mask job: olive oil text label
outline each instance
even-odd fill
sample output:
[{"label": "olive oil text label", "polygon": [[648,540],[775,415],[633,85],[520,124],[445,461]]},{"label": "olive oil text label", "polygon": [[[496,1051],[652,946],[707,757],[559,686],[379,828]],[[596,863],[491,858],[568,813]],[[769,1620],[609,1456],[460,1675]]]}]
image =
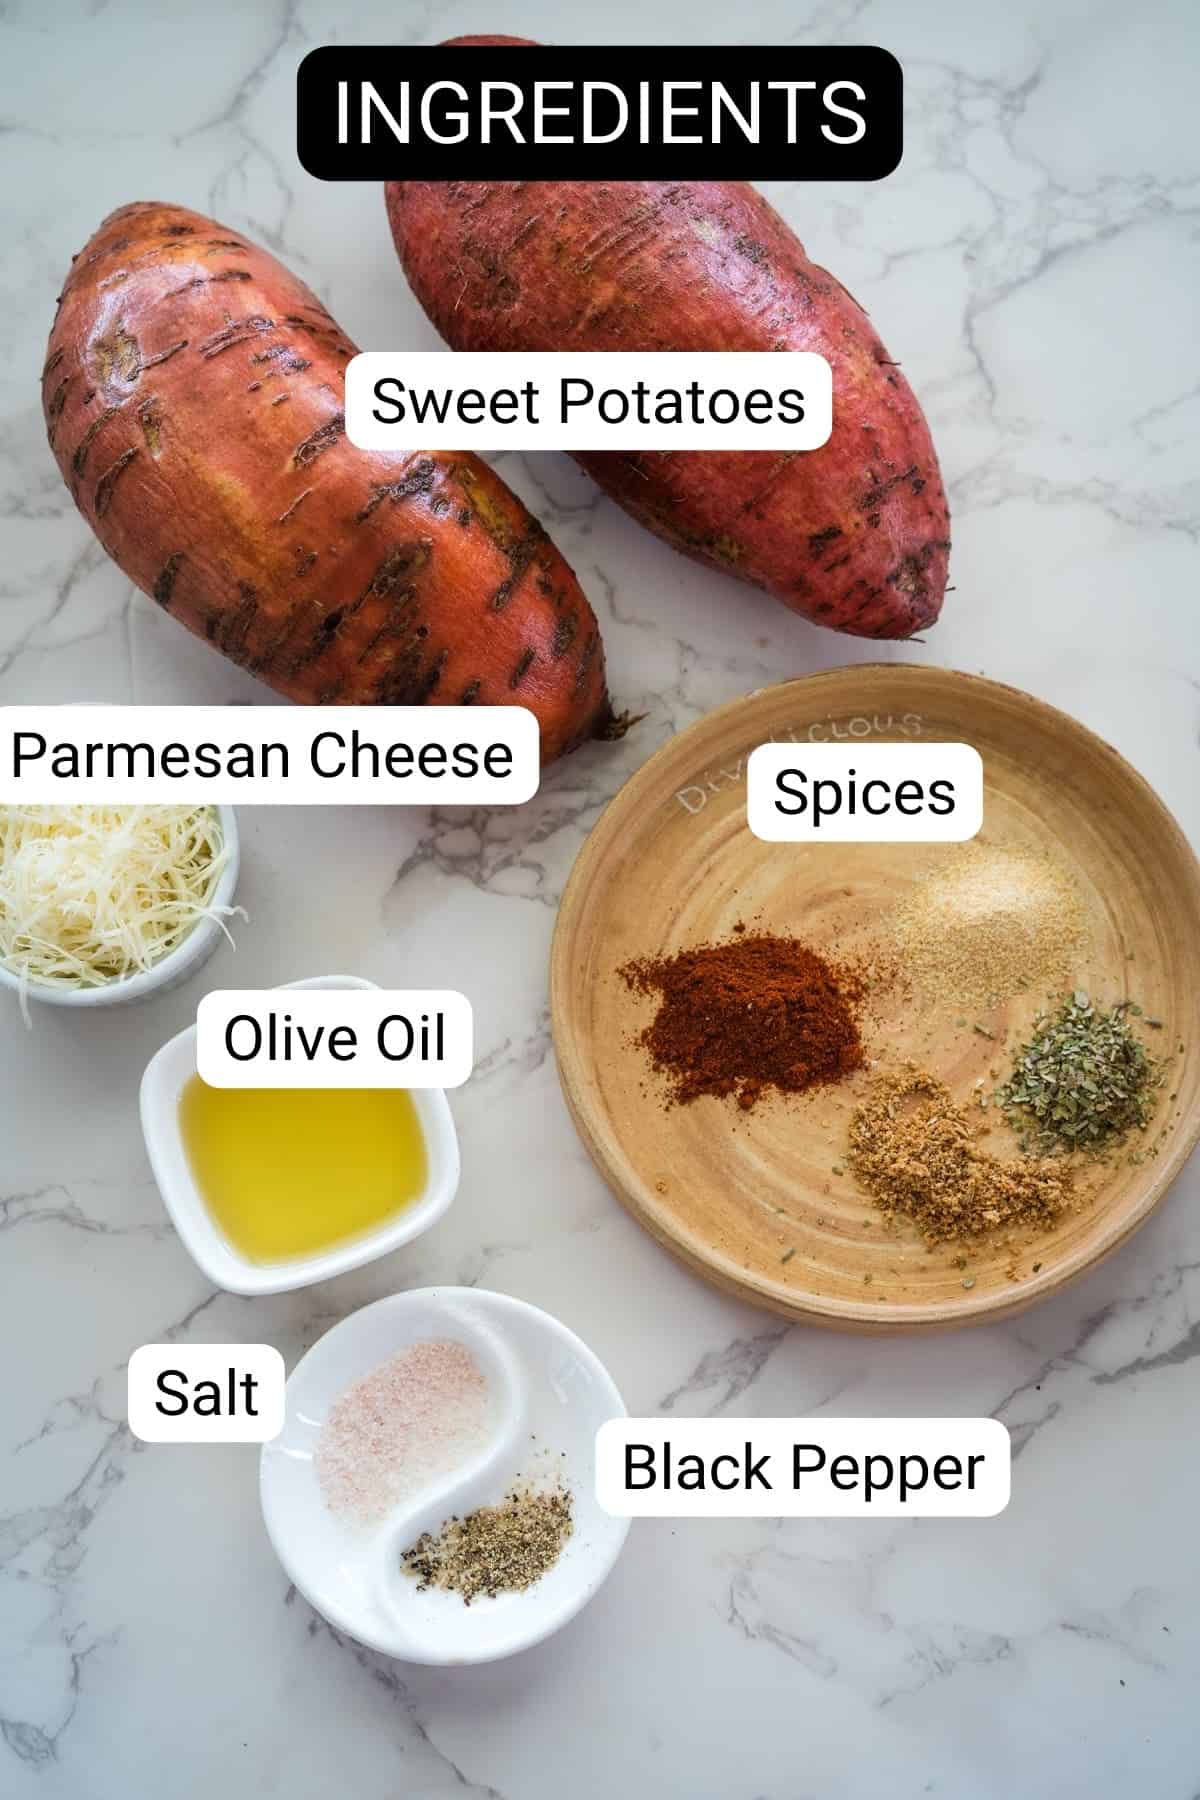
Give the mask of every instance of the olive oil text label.
[{"label": "olive oil text label", "polygon": [[372,1088],[456,1088],[467,1081],[473,1065],[473,1011],[468,997],[454,990],[243,989],[215,991],[201,998],[197,1010],[197,1070],[203,1080],[212,1087]]}]

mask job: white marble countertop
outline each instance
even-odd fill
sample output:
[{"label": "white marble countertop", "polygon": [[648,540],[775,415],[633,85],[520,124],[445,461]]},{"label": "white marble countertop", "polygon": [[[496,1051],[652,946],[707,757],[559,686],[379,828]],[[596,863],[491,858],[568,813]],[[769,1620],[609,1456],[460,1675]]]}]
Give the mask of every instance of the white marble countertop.
[{"label": "white marble countertop", "polygon": [[[604,502],[564,458],[508,458],[504,471],[549,524],[598,606],[618,701],[648,716],[623,745],[581,751],[520,812],[449,819],[389,810],[243,810],[244,900],[253,922],[186,990],[115,1016],[2,1015],[0,1342],[0,1793],[57,1800],[244,1795],[607,1800],[618,1794],[733,1800],[1194,1796],[1200,1781],[1195,1371],[1200,1345],[1200,1166],[1194,1165],[1137,1239],[1068,1293],[1012,1322],[952,1338],[860,1340],[786,1325],[711,1292],[658,1251],[601,1186],[561,1105],[547,1032],[546,958],[557,896],[587,829],[625,776],[674,729],[755,685],[881,652],[813,629],[761,596],[686,565]],[[308,47],[498,29],[582,41],[878,41],[901,57],[908,83],[908,147],[898,174],[878,186],[771,187],[813,254],[861,296],[928,409],[952,494],[954,591],[929,642],[883,653],[985,671],[1066,707],[1122,749],[1197,838],[1200,641],[1196,630],[1197,158],[1183,126],[1194,114],[1198,29],[1187,0],[948,6],[938,0],[718,7],[612,0],[600,29],[538,0],[500,16],[469,4],[17,3],[0,27],[6,131],[0,701],[263,699],[262,693],[136,595],[78,519],[45,446],[36,384],[54,299],[69,257],[115,204],[153,196],[201,208],[262,239],[305,275],[360,344],[434,344],[394,261],[377,187],[322,185],[300,172],[293,153],[293,70]],[[137,1446],[123,1422],[125,1359],[142,1341],[273,1341],[290,1361],[347,1310],[397,1287],[480,1282],[547,1306],[598,1350],[636,1412],[997,1414],[1018,1452],[1011,1507],[995,1521],[637,1523],[609,1585],[559,1638],[506,1664],[450,1673],[393,1665],[338,1637],[289,1590],[259,1523],[253,1450]],[[464,988],[476,1007],[479,1072],[454,1099],[465,1159],[459,1200],[427,1238],[368,1270],[301,1294],[249,1302],[210,1291],[167,1225],[143,1152],[135,1101],[143,1063],[210,985],[272,982],[332,969]]]}]

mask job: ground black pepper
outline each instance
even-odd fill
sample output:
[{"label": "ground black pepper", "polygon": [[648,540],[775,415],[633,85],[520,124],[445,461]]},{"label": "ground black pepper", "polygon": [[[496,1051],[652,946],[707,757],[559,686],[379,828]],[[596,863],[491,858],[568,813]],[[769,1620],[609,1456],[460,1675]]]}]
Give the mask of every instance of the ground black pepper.
[{"label": "ground black pepper", "polygon": [[518,1487],[511,1490],[500,1505],[479,1508],[462,1518],[451,1517],[436,1535],[426,1532],[401,1557],[406,1572],[417,1579],[419,1592],[433,1586],[460,1593],[466,1605],[481,1594],[492,1598],[502,1591],[524,1591],[552,1567],[573,1529],[571,1495],[558,1485],[550,1488]]}]

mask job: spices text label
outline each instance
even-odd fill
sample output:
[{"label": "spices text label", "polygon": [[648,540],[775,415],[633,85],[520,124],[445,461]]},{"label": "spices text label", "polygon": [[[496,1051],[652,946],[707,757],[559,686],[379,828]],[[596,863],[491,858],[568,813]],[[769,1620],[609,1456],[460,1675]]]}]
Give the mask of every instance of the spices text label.
[{"label": "spices text label", "polygon": [[1011,1449],[1008,1429],[995,1419],[649,1419],[621,1418],[604,1423],[596,1438],[596,1487],[598,1503],[611,1515],[635,1517],[798,1517],[995,1516],[1007,1506],[1010,1495]]},{"label": "spices text label", "polygon": [[455,1088],[466,1082],[473,1066],[473,1014],[470,1000],[455,990],[248,989],[212,991],[197,1006],[197,1072],[209,1086],[221,1088]]},{"label": "spices text label", "polygon": [[770,842],[960,842],[976,836],[983,824],[983,763],[978,751],[967,743],[847,744],[826,743],[798,746],[775,743],[761,745],[750,753],[747,772],[747,822],[753,835]]}]

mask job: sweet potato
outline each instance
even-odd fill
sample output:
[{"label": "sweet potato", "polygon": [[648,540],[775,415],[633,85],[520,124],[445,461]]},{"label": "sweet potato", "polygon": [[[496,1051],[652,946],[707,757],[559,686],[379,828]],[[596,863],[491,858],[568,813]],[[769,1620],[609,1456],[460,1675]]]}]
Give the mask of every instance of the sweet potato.
[{"label": "sweet potato", "polygon": [[[642,523],[688,555],[763,587],[797,611],[823,624],[865,637],[905,637],[936,620],[945,588],[949,543],[948,508],[928,428],[913,394],[856,301],[833,277],[808,260],[797,238],[755,189],[742,182],[579,182],[408,181],[388,183],[386,199],[394,240],[409,282],[436,327],[454,348],[469,350],[809,350],[824,354],[833,370],[834,431],[826,447],[812,452],[587,453],[576,458],[601,487]],[[476,46],[513,39],[458,39]]]},{"label": "sweet potato", "polygon": [[244,235],[174,205],[140,202],[111,214],[73,263],[51,335],[42,386],[49,441],[78,506],[119,566],[166,611],[287,697],[313,703],[524,703],[538,716],[546,762],[610,721],[598,626],[571,570],[523,505],[482,462],[464,453],[393,455],[361,452],[344,437],[343,375],[354,348],[307,287]]}]

